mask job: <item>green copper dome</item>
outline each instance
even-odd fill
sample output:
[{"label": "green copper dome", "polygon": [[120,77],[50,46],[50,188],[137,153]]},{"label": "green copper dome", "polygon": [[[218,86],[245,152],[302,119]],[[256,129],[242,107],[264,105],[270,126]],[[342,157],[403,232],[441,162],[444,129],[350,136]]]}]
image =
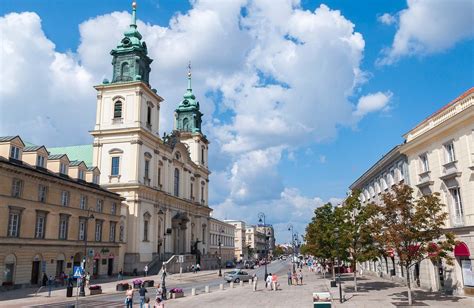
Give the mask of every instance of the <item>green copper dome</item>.
[{"label": "green copper dome", "polygon": [[147,48],[146,43],[141,41],[142,37],[137,28],[136,21],[136,5],[135,1],[132,5],[132,19],[129,28],[124,32],[124,36],[117,47],[110,52],[113,57],[112,66],[113,64],[113,76],[112,83],[138,81],[142,81],[149,85],[149,74],[151,70],[150,65],[153,60],[147,56]]},{"label": "green copper dome", "polygon": [[176,119],[175,124],[175,129],[179,131],[184,131],[196,133],[201,133],[202,114],[199,109],[200,108],[199,103],[196,98],[192,91],[191,82],[191,67],[189,63],[188,80],[188,88],[183,96],[183,100],[175,111],[175,115]]}]

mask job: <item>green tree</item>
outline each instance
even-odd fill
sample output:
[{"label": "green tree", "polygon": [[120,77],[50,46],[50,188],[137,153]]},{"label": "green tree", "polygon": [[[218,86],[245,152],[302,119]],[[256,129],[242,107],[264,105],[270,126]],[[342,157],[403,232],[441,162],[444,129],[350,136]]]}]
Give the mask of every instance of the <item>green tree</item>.
[{"label": "green tree", "polygon": [[274,253],[273,253],[275,257],[278,257],[285,254],[285,250],[282,246],[278,245],[275,248]]},{"label": "green tree", "polygon": [[359,198],[361,192],[354,192],[346,198],[344,204],[341,208],[344,222],[342,235],[347,244],[348,252],[352,264],[355,290],[357,293],[357,263],[362,262],[376,258],[379,255],[373,234],[373,221],[375,217],[377,209],[374,204],[362,205]]},{"label": "green tree", "polygon": [[455,244],[453,233],[445,233],[443,229],[448,214],[443,210],[444,206],[441,202],[437,193],[427,195],[415,200],[413,196],[413,189],[406,185],[402,185],[394,186],[393,191],[383,195],[383,205],[377,207],[378,216],[376,221],[376,225],[379,231],[376,235],[378,241],[384,245],[387,249],[393,249],[396,253],[399,259],[399,264],[405,269],[408,294],[408,299],[409,305],[412,305],[412,297],[410,279],[410,268],[425,259],[430,258],[434,258],[445,259],[448,264],[453,264],[453,258],[447,253],[452,252]]}]

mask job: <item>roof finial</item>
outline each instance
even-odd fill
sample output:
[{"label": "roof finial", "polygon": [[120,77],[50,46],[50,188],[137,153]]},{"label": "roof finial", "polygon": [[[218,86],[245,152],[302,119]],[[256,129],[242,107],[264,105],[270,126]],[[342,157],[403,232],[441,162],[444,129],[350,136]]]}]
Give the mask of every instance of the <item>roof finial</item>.
[{"label": "roof finial", "polygon": [[137,5],[135,1],[133,1],[132,4],[132,15],[131,26],[135,26],[136,28],[136,9]]},{"label": "roof finial", "polygon": [[193,89],[191,87],[191,75],[192,77],[191,68],[191,61],[189,61],[188,66],[188,90],[189,90]]}]

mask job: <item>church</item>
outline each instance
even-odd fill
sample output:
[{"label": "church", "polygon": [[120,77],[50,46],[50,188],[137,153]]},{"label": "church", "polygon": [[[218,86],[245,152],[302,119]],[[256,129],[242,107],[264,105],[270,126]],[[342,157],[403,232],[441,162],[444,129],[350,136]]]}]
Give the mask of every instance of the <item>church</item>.
[{"label": "church", "polygon": [[113,77],[94,87],[97,93],[96,123],[91,133],[94,138],[93,145],[48,148],[51,154],[64,153],[71,159],[85,161],[87,165],[97,166],[101,171],[100,185],[124,198],[125,205],[122,210],[123,222],[120,231],[124,233],[124,247],[120,250],[124,273],[141,272],[146,264],[154,271],[159,269],[161,263],[172,255],[183,254],[191,254],[198,258],[209,253],[208,226],[212,209],[208,205],[208,188],[209,184],[208,153],[209,142],[201,130],[202,114],[191,85],[191,71],[189,67],[186,93],[175,112],[174,131],[170,134],[164,134],[160,137],[159,125],[160,105],[163,101],[155,89],[151,87],[149,79],[152,60],[148,57],[147,46],[137,28],[136,19],[136,7],[134,3],[131,23],[118,45],[109,53],[112,55]]}]

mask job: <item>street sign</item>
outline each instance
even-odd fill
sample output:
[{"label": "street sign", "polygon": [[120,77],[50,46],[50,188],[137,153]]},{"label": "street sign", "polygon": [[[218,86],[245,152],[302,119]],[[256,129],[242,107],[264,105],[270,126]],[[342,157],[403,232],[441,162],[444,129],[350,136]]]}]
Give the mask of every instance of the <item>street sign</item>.
[{"label": "street sign", "polygon": [[88,256],[90,257],[94,257],[94,249],[93,248],[89,248],[88,251]]},{"label": "street sign", "polygon": [[178,262],[180,263],[184,263],[184,255],[179,255],[178,258]]},{"label": "street sign", "polygon": [[74,266],[73,273],[73,277],[76,278],[80,278],[82,276],[83,272],[83,268],[80,266]]}]

